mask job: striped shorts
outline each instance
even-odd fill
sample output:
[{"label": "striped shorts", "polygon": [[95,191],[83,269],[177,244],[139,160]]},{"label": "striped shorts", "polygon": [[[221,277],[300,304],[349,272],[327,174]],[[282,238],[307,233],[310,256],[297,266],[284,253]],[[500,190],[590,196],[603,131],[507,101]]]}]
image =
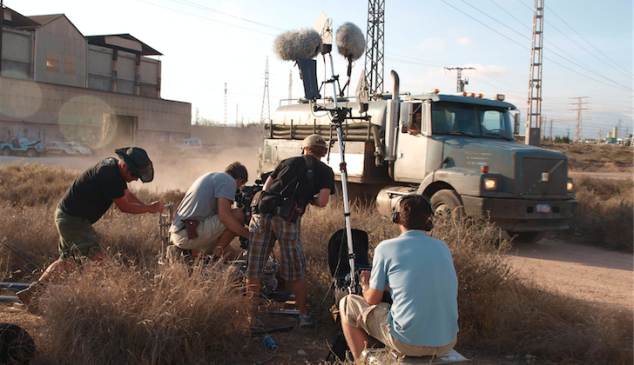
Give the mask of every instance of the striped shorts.
[{"label": "striped shorts", "polygon": [[246,278],[261,278],[268,258],[271,253],[276,241],[278,241],[281,253],[280,264],[280,277],[287,281],[297,281],[305,278],[304,269],[306,265],[306,260],[302,245],[301,236],[301,217],[295,224],[285,220],[277,214],[269,214],[265,215],[257,214],[252,217],[249,227],[250,235],[249,247],[247,255],[247,267]]}]

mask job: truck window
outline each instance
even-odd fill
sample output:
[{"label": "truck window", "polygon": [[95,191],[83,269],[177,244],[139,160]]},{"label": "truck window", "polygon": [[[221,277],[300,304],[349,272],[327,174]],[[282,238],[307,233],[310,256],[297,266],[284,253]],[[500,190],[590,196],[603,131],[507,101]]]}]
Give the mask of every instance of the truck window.
[{"label": "truck window", "polygon": [[511,117],[508,109],[474,104],[465,104],[449,102],[437,102],[432,104],[432,134],[448,134],[465,135],[477,137],[513,139]]}]

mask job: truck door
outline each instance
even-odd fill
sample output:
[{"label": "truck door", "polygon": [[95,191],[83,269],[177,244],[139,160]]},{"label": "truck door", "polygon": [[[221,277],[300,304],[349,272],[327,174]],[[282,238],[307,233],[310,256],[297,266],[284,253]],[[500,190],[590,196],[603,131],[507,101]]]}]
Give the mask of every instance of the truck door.
[{"label": "truck door", "polygon": [[429,107],[429,103],[418,100],[413,101],[404,101],[401,106],[400,126],[398,136],[396,155],[396,159],[394,167],[394,181],[403,182],[420,183],[426,174],[426,157],[428,141],[428,135],[431,131],[430,124]]}]

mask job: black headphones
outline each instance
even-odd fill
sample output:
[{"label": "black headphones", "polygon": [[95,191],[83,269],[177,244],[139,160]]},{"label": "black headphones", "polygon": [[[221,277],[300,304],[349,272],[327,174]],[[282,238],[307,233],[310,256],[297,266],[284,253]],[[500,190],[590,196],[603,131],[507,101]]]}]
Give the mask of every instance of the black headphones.
[{"label": "black headphones", "polygon": [[[398,200],[394,208],[393,207],[392,219],[393,223],[400,224],[400,206],[404,200],[414,198],[423,199],[429,206],[431,214],[429,218],[433,218],[434,212],[433,207],[431,203],[427,198],[422,195],[418,194],[411,194],[404,196]],[[433,227],[433,223],[431,219],[426,222],[424,229],[426,231],[431,231]]]}]

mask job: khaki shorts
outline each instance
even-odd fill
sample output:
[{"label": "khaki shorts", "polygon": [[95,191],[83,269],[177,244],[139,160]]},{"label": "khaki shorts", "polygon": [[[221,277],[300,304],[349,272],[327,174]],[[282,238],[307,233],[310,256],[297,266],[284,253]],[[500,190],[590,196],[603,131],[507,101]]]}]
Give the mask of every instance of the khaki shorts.
[{"label": "khaki shorts", "polygon": [[453,348],[456,343],[457,338],[449,344],[437,347],[419,346],[415,346],[407,344],[394,337],[390,333],[390,326],[387,322],[390,306],[388,303],[382,302],[376,305],[369,305],[360,295],[347,295],[339,302],[341,317],[348,325],[365,330],[369,335],[375,338],[386,346],[406,356],[441,356]]},{"label": "khaki shorts", "polygon": [[178,230],[176,226],[172,225],[170,228],[170,239],[173,244],[182,249],[188,250],[211,251],[216,245],[217,241],[221,234],[227,230],[227,228],[220,220],[218,215],[213,215],[198,222],[197,229],[198,235],[199,236],[193,239],[189,239],[185,228]]},{"label": "khaki shorts", "polygon": [[101,251],[98,239],[97,234],[89,220],[85,218],[68,215],[64,212],[60,208],[56,209],[54,217],[57,229],[60,236],[58,247],[60,254],[59,261],[65,261],[70,258],[78,260],[82,257],[90,258]]}]

